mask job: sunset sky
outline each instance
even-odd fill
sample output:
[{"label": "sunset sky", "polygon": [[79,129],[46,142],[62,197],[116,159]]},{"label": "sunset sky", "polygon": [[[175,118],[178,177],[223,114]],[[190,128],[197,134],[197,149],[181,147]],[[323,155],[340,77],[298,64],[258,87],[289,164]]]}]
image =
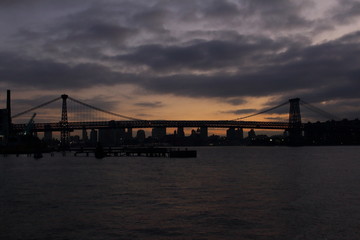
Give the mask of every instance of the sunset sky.
[{"label": "sunset sky", "polygon": [[[0,97],[3,106],[7,88],[12,90],[13,114],[52,99],[64,93],[90,104],[121,114],[143,119],[210,120],[230,120],[266,109],[279,104],[291,98],[298,97],[342,118],[354,119],[360,117],[360,0],[177,0],[108,0],[104,1],[86,0],[1,0],[0,5]],[[253,120],[286,119],[287,107],[270,115],[265,115]]]}]

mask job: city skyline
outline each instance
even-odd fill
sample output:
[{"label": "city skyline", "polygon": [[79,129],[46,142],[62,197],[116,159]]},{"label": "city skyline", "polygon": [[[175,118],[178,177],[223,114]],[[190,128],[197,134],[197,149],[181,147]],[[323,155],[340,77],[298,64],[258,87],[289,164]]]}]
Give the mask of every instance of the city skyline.
[{"label": "city skyline", "polygon": [[[1,1],[0,6],[1,33],[0,42],[0,87],[13,90],[13,112],[24,110],[65,93],[111,111],[142,119],[233,119],[260,111],[295,97],[300,97],[342,118],[359,118],[359,77],[360,5],[359,1],[289,1],[281,0],[268,2],[259,0],[217,1],[162,1],[158,0],[144,1],[57,1],[29,0],[25,5],[23,1]],[[277,113],[258,120],[286,118],[289,110],[285,108]],[[0,99],[5,99],[2,93]]]}]

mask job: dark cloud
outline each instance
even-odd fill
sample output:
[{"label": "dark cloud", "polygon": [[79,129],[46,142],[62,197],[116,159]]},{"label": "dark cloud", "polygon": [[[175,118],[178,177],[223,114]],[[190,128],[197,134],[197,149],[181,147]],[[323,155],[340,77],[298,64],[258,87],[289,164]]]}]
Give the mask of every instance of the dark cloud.
[{"label": "dark cloud", "polygon": [[[75,96],[69,96],[80,102],[93,106],[93,107],[109,111],[112,111],[117,108],[119,103],[117,100],[113,100],[107,96],[95,94],[97,95],[89,97],[82,99],[80,99]],[[86,110],[90,109],[86,106],[82,105],[77,102],[72,100],[73,99],[68,99],[68,103],[69,107],[76,109],[82,108]]]},{"label": "dark cloud", "polygon": [[224,101],[232,105],[241,105],[247,103],[247,101],[241,98],[238,98],[234,97],[236,98],[220,99],[218,100],[223,101]]},{"label": "dark cloud", "polygon": [[265,119],[269,120],[270,121],[276,121],[281,122],[282,121],[286,122],[288,120],[283,117],[266,117]]},{"label": "dark cloud", "polygon": [[225,113],[229,113],[237,115],[243,115],[250,114],[258,112],[258,110],[254,109],[238,109],[240,110],[228,111]]},{"label": "dark cloud", "polygon": [[136,106],[144,107],[149,108],[155,108],[162,107],[165,105],[162,102],[158,101],[154,102],[140,102],[133,104]]},{"label": "dark cloud", "polygon": [[95,5],[66,16],[50,25],[43,28],[35,27],[19,30],[15,40],[20,43],[21,42],[32,48],[38,48],[43,51],[42,55],[46,54],[46,56],[56,59],[62,58],[68,61],[72,59],[80,59],[88,61],[91,59],[100,59],[102,52],[114,49],[125,49],[127,41],[137,36],[138,30],[131,26],[125,26],[126,22],[116,20],[116,16],[121,16],[124,10],[118,8],[110,9],[106,5],[100,6]]},{"label": "dark cloud", "polygon": [[241,65],[251,65],[252,60],[262,64],[265,58],[271,58],[271,54],[273,54],[277,51],[286,46],[282,41],[276,42],[270,39],[261,37],[249,37],[239,36],[235,41],[225,41],[217,40],[196,42],[185,46],[144,45],[136,49],[133,53],[116,57],[117,60],[128,62],[132,64],[138,64],[145,65],[156,71],[172,71],[175,69],[194,69],[198,70],[215,69],[234,66],[241,67]]},{"label": "dark cloud", "polygon": [[[4,0],[0,1],[0,6],[6,6],[4,7],[8,6],[9,7],[14,6],[18,6],[24,4],[24,1],[20,0]],[[47,0],[27,0],[26,3],[29,4],[35,4],[44,2]]]},{"label": "dark cloud", "polygon": [[[116,58],[130,65],[145,65],[150,67],[155,71],[177,72],[181,69],[196,70],[218,70],[217,74],[184,74],[180,73],[163,76],[149,75],[145,78],[140,71],[136,76],[117,72],[108,67],[97,64],[78,64],[73,66],[49,60],[39,60],[20,57],[6,53],[0,55],[1,68],[0,73],[1,80],[17,85],[28,85],[34,87],[53,89],[58,88],[83,88],[98,85],[129,83],[135,84],[158,93],[169,93],[194,97],[222,97],[227,99],[231,97],[256,96],[268,96],[276,94],[290,95],[302,92],[303,95],[325,96],[329,98],[354,97],[359,89],[359,82],[360,72],[358,68],[360,64],[358,34],[353,33],[337,40],[319,45],[309,46],[294,45],[288,41],[275,42],[269,39],[253,39],[251,43],[213,41],[196,43],[186,46],[180,46],[166,47],[158,45],[151,45],[139,47],[133,54],[119,56]],[[237,67],[237,71],[230,73],[221,70],[230,67]],[[280,49],[286,49],[286,51],[277,53]]]},{"label": "dark cloud", "polygon": [[336,41],[334,42],[339,42],[337,43],[345,45],[348,44],[359,44],[360,42],[360,31],[355,31],[357,32],[353,32],[343,36]]},{"label": "dark cloud", "polygon": [[80,64],[73,66],[68,65],[63,63],[55,62],[51,60],[39,60],[27,58],[23,58],[10,53],[0,53],[0,82],[6,83],[13,86],[28,86],[29,88],[50,89],[68,89],[87,88],[96,85],[108,85],[131,82],[131,79],[129,75],[115,72],[106,67],[95,64]]},{"label": "dark cloud", "polygon": [[204,14],[206,17],[225,18],[231,18],[238,17],[241,13],[236,4],[232,2],[226,0],[220,1],[212,0],[211,2],[210,0],[204,10]]},{"label": "dark cloud", "polygon": [[[13,84],[24,85],[46,89],[83,88],[90,87],[94,85],[108,85],[126,83],[133,83],[153,92],[195,97],[223,97],[225,102],[231,97],[283,95],[290,98],[300,94],[304,96],[330,99],[355,97],[358,93],[360,72],[358,68],[360,64],[360,48],[356,40],[358,34],[352,34],[331,42],[312,46],[291,45],[287,41],[277,42],[261,39],[251,44],[231,42],[212,41],[197,43],[184,47],[165,47],[158,45],[143,46],[136,50],[134,54],[117,57],[128,64],[137,65],[145,64],[156,71],[176,72],[180,69],[201,70],[211,70],[218,69],[217,74],[184,74],[180,73],[161,76],[154,74],[145,76],[146,72],[135,75],[116,72],[110,68],[96,64],[80,64],[72,66],[50,60],[38,60],[21,58],[8,54],[1,54],[0,59],[1,66],[0,75],[2,80]],[[221,69],[229,66],[238,67],[238,71],[229,73]],[[284,52],[277,53],[275,52],[284,48]]]},{"label": "dark cloud", "polygon": [[304,8],[313,7],[313,1],[302,1],[276,0],[272,1],[254,0],[245,0],[243,1],[238,1],[244,6],[242,10],[243,14],[248,18],[253,18],[257,19],[258,23],[266,29],[285,29],[302,28],[309,27],[313,22],[308,20],[300,13]]},{"label": "dark cloud", "polygon": [[99,45],[102,44],[121,44],[125,40],[132,35],[136,33],[136,30],[129,28],[113,24],[103,23],[99,22],[86,26],[78,26],[76,29],[75,27],[72,29],[68,28],[68,34],[64,38],[59,40],[58,44],[63,44],[67,42],[69,43],[84,44],[91,44],[91,43]]},{"label": "dark cloud", "polygon": [[167,19],[171,14],[169,11],[162,9],[150,9],[150,10],[137,13],[132,18],[132,23],[140,28],[143,28],[149,30],[155,31],[157,32],[166,31],[164,28],[164,24],[166,23]]},{"label": "dark cloud", "polygon": [[[267,66],[261,68],[254,73],[244,74],[239,73],[231,76],[226,75],[205,77],[197,77],[193,87],[199,91],[209,91],[209,95],[219,93],[221,96],[224,87],[228,89],[229,96],[235,91],[240,95],[267,95],[273,93],[279,93],[286,94],[286,92],[293,94],[299,92],[310,92],[314,95],[333,97],[353,97],[357,94],[355,89],[359,89],[359,72],[358,67],[360,63],[359,50],[360,52],[358,41],[353,41],[351,44],[347,39],[357,39],[356,34],[351,34],[340,39],[327,43],[311,46],[301,48],[289,49],[285,52],[273,58],[271,63]],[[175,77],[181,86],[187,85],[184,81],[190,81],[191,76]],[[166,82],[160,81],[162,86],[166,85]],[[267,59],[267,55],[263,55],[264,59]],[[318,94],[322,92],[327,92],[327,94]],[[191,91],[190,88],[184,91]],[[345,39],[348,44],[344,44]],[[170,80],[174,85],[174,81]]]},{"label": "dark cloud", "polygon": [[351,24],[354,19],[360,17],[360,2],[356,0],[354,0],[342,1],[338,0],[338,5],[331,10],[332,18],[334,20],[339,23],[344,24]]},{"label": "dark cloud", "polygon": [[[25,99],[18,98],[16,99],[12,99],[12,104],[13,102],[15,106],[19,106],[23,108],[25,110],[44,103],[55,99],[60,97],[60,95],[41,95],[43,96],[34,97],[30,99],[25,98]],[[49,104],[51,105],[47,105],[46,108],[52,108],[53,106],[53,104]]]},{"label": "dark cloud", "polygon": [[[83,89],[101,85],[132,84],[147,92],[200,98],[215,98],[232,105],[243,105],[247,97],[267,97],[272,99],[267,105],[294,97],[299,97],[315,103],[326,101],[336,102],[331,110],[348,113],[357,106],[347,107],[339,102],[351,99],[357,103],[360,86],[360,32],[353,32],[341,37],[335,37],[330,41],[315,41],[311,34],[333,31],[342,26],[350,26],[359,16],[360,3],[354,0],[342,1],[324,14],[311,18],[305,13],[315,7],[316,1],[276,0],[272,1],[256,0],[208,0],[161,1],[157,0],[88,1],[80,0],[52,1],[32,0],[27,2],[30,7],[24,11],[23,1],[1,1],[0,6],[7,6],[0,11],[7,14],[1,16],[0,82],[8,86],[18,86],[47,90]],[[149,107],[163,107],[161,102],[140,103],[136,106]],[[17,20],[11,23],[13,13],[19,13]],[[341,110],[334,107],[341,106]]]},{"label": "dark cloud", "polygon": [[[277,0],[270,3],[266,1],[250,1],[246,0],[238,1],[185,1],[181,3],[177,1],[105,1],[101,3],[94,1],[85,1],[77,0],[73,5],[70,0],[63,3],[64,12],[63,17],[55,18],[51,24],[43,24],[32,29],[24,28],[30,33],[36,33],[41,40],[38,44],[45,44],[52,47],[61,46],[62,51],[66,48],[83,48],[89,45],[93,47],[112,48],[126,47],[125,40],[131,41],[141,38],[152,43],[164,43],[164,41],[181,42],[181,38],[171,36],[173,29],[168,28],[173,24],[181,26],[177,21],[185,21],[191,19],[196,24],[210,24],[213,18],[225,18],[222,23],[215,22],[211,24],[219,30],[223,30],[224,23],[229,30],[234,31],[239,25],[263,25],[262,28],[275,28],[279,29],[305,26],[309,24],[298,14],[308,1],[298,4],[294,1]],[[56,6],[62,5],[54,1],[50,1],[46,6],[53,11]],[[30,41],[35,40],[28,35],[22,41]],[[47,11],[41,3],[35,6],[42,6],[43,11]],[[156,34],[149,38],[148,32]],[[228,21],[232,21],[233,26],[229,26]],[[34,3],[38,3],[42,0],[33,0]],[[77,11],[71,9],[75,4]],[[254,22],[254,18],[258,20]]]}]

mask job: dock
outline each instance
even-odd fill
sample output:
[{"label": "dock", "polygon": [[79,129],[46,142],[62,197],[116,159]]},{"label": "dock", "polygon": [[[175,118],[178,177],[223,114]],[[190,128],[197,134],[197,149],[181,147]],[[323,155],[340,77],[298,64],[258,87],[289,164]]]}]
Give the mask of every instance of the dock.
[{"label": "dock", "polygon": [[174,148],[152,147],[124,147],[122,148],[102,148],[100,155],[95,148],[90,148],[73,149],[70,151],[74,152],[74,156],[84,157],[97,156],[103,156],[97,158],[108,157],[150,157],[185,158],[197,158],[197,151],[193,150]]}]

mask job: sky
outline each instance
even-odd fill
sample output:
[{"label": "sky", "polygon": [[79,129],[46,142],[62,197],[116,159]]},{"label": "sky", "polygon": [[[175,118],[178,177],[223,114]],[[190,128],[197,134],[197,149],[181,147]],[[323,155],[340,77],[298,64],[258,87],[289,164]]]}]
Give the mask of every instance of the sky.
[{"label": "sky", "polygon": [[[13,113],[19,112],[64,94],[101,108],[121,114],[141,119],[194,120],[231,120],[273,107],[291,98],[298,97],[339,117],[351,119],[360,117],[360,0],[159,0],[25,0],[1,0],[0,8],[0,99],[5,100],[6,89],[12,89]],[[288,107],[259,117],[252,120],[287,119]],[[314,115],[303,113],[303,119],[324,120]]]}]

